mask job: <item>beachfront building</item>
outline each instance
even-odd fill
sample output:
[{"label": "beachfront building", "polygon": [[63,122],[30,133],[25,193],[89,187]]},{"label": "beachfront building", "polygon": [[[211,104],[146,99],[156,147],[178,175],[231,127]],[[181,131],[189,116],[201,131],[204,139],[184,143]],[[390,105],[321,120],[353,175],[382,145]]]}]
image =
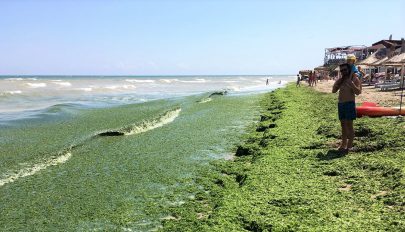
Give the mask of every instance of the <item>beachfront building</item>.
[{"label": "beachfront building", "polygon": [[324,65],[325,66],[336,66],[345,62],[346,62],[346,56],[350,54],[354,54],[359,61],[365,59],[369,53],[367,46],[363,45],[352,45],[350,46],[344,46],[329,48],[325,48]]},{"label": "beachfront building", "polygon": [[401,53],[401,48],[403,43],[403,39],[401,40],[394,40],[390,39],[392,40],[381,40],[377,42],[372,44],[372,46],[377,47],[382,47],[382,46],[387,49],[387,56],[390,57],[397,55],[400,53]]},{"label": "beachfront building", "polygon": [[394,40],[391,39],[387,40],[381,40],[377,42],[372,44],[373,47],[379,47],[379,49],[364,60],[358,63],[369,66],[370,73],[376,73],[377,77],[380,76],[384,76],[385,78],[389,78],[389,74],[392,75],[398,74],[400,69],[396,67],[392,67],[391,65],[387,65],[387,61],[394,57],[404,53],[405,51],[405,43],[404,39],[398,40]]}]

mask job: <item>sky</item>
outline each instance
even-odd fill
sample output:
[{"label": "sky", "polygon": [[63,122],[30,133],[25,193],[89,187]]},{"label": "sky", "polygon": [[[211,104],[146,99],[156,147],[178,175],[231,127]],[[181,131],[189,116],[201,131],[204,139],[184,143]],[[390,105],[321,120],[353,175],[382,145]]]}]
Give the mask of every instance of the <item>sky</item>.
[{"label": "sky", "polygon": [[347,45],[369,45],[392,35],[394,39],[405,38],[405,0],[358,0],[354,1],[290,0],[278,1],[252,0],[248,1],[228,0],[136,0],[129,1],[83,0],[57,1],[31,0],[0,0],[0,75],[258,75],[295,74],[301,69],[310,69],[323,64],[325,48]]}]

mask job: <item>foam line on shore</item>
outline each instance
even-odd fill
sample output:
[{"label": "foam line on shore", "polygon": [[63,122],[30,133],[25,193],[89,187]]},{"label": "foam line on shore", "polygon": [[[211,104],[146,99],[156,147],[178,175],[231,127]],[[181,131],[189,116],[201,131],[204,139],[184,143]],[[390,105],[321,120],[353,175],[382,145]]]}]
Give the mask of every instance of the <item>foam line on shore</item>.
[{"label": "foam line on shore", "polygon": [[182,108],[176,108],[176,109],[168,111],[156,118],[151,120],[147,120],[142,122],[138,124],[131,125],[127,127],[121,129],[102,132],[97,135],[102,136],[117,136],[130,135],[142,133],[165,125],[172,122],[179,116],[181,109]]},{"label": "foam line on shore", "polygon": [[197,102],[199,103],[206,103],[212,101],[212,98],[208,97],[208,98],[201,99],[201,100]]},{"label": "foam line on shore", "polygon": [[38,172],[49,167],[50,166],[55,166],[66,162],[70,159],[72,155],[70,152],[66,152],[66,153],[60,156],[51,158],[43,163],[35,164],[34,166],[25,168],[20,170],[16,173],[8,176],[6,178],[0,179],[0,187],[6,184],[11,183],[17,180],[17,179],[33,175]]},{"label": "foam line on shore", "polygon": [[108,131],[97,134],[96,135],[83,140],[75,145],[70,146],[65,152],[59,153],[63,155],[55,157],[49,159],[44,162],[36,164],[30,167],[26,167],[13,174],[6,174],[4,178],[0,179],[0,187],[6,184],[11,183],[21,178],[33,175],[40,171],[45,169],[51,166],[55,166],[67,162],[71,158],[73,149],[84,144],[89,140],[96,138],[96,136],[112,136],[129,135],[142,133],[165,125],[174,121],[180,114],[181,108],[176,108],[176,109],[168,111],[164,113],[160,116],[154,119],[141,122],[140,124],[135,124],[116,131]]}]

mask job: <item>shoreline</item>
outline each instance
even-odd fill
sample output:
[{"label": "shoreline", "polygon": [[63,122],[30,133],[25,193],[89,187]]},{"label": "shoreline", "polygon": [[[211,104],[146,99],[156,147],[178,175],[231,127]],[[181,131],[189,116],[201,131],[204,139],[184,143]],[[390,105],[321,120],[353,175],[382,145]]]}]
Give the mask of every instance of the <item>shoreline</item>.
[{"label": "shoreline", "polygon": [[358,152],[342,155],[336,151],[336,143],[340,135],[335,103],[337,99],[336,95],[319,92],[307,87],[296,88],[294,83],[266,95],[261,104],[262,112],[260,121],[245,136],[244,142],[238,146],[235,160],[213,162],[214,170],[206,170],[195,182],[205,188],[195,191],[195,199],[189,201],[180,207],[172,207],[171,220],[163,220],[163,231],[169,231],[208,231],[304,231],[308,230],[327,231],[368,231],[385,230],[398,231],[405,227],[405,198],[404,170],[405,144],[401,136],[405,131],[405,124],[402,118],[362,118],[355,121],[356,138],[355,145],[359,148]]}]

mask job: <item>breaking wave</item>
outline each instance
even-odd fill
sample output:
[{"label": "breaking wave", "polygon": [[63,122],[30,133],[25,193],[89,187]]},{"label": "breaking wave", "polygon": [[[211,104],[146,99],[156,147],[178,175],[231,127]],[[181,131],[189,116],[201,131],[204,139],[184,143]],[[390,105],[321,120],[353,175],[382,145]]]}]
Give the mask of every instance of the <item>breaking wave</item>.
[{"label": "breaking wave", "polygon": [[126,79],[125,81],[133,83],[154,83],[155,81],[156,80],[152,80],[146,79],[147,80],[135,79]]},{"label": "breaking wave", "polygon": [[14,91],[8,91],[0,92],[0,96],[6,96],[18,94],[22,94],[22,91],[20,90],[16,90]]},{"label": "breaking wave", "polygon": [[0,186],[2,186],[8,183],[11,183],[17,180],[17,179],[33,175],[38,172],[50,166],[55,166],[59,164],[64,163],[70,159],[72,155],[70,152],[68,152],[58,157],[54,157],[42,163],[36,164],[34,166],[25,168],[20,170],[16,173],[10,175],[2,179],[0,179]]},{"label": "breaking wave", "polygon": [[212,98],[208,97],[208,98],[201,99],[201,100],[197,102],[199,103],[206,103],[212,101]]},{"label": "breaking wave", "polygon": [[166,112],[159,117],[156,118],[151,120],[147,120],[142,122],[138,124],[134,124],[124,128],[116,130],[111,130],[99,133],[98,135],[101,136],[117,136],[130,135],[142,133],[165,125],[172,122],[179,116],[181,109],[182,108],[179,108]]},{"label": "breaking wave", "polygon": [[45,169],[51,166],[55,166],[66,162],[72,157],[72,152],[75,148],[84,144],[88,141],[98,136],[116,136],[137,134],[152,130],[156,128],[161,127],[165,125],[174,121],[179,115],[181,108],[176,108],[176,109],[168,111],[164,113],[160,116],[154,119],[141,122],[141,123],[132,125],[116,131],[108,131],[96,134],[95,136],[85,138],[79,142],[73,145],[59,153],[60,155],[49,159],[41,163],[35,164],[32,166],[21,169],[15,173],[9,174],[4,175],[0,180],[0,187],[6,184],[11,183],[21,178],[33,175],[40,171]]},{"label": "breaking wave", "polygon": [[38,88],[45,87],[48,85],[45,83],[27,83],[28,86],[32,88]]}]

